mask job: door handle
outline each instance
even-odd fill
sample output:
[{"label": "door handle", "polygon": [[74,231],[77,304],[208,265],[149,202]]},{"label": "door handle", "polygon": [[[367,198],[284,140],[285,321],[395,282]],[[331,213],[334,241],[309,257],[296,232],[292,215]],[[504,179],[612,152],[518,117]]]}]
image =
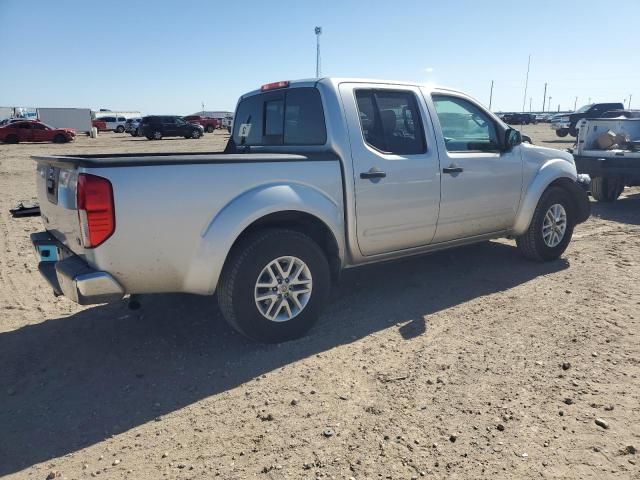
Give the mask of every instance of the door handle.
[{"label": "door handle", "polygon": [[443,173],[448,174],[460,173],[463,172],[463,168],[452,165],[451,166],[443,168]]},{"label": "door handle", "polygon": [[382,178],[386,177],[386,173],[374,167],[375,168],[371,168],[368,172],[364,172],[360,173],[360,178],[363,179],[371,179]]}]

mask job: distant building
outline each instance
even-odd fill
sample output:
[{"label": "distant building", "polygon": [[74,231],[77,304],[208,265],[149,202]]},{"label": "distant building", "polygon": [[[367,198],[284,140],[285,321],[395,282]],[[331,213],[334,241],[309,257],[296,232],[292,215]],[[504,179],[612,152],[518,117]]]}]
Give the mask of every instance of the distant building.
[{"label": "distant building", "polygon": [[223,119],[229,117],[233,117],[234,112],[228,111],[202,111],[202,110],[196,112],[190,115],[197,115],[212,118]]}]

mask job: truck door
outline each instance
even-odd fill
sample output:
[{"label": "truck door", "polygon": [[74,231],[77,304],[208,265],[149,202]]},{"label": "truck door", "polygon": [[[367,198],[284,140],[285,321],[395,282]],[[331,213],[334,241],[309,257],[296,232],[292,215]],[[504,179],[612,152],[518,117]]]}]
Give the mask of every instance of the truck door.
[{"label": "truck door", "polygon": [[469,98],[460,95],[438,93],[426,97],[431,99],[438,121],[436,131],[442,169],[440,213],[434,243],[464,238],[506,230],[513,226],[521,195],[523,172],[521,147],[517,146],[508,152],[501,151],[497,123],[491,115]]},{"label": "truck door", "polygon": [[424,102],[417,88],[353,83],[340,85],[340,93],[345,110],[352,152],[353,177],[355,196],[357,241],[362,254],[367,256],[427,245],[433,240],[438,216],[440,195],[439,166],[433,131]]}]

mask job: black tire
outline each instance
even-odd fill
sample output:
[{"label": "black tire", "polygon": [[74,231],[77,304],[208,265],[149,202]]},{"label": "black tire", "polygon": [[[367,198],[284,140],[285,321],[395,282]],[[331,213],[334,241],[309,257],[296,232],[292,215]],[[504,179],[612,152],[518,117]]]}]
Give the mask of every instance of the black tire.
[{"label": "black tire", "polygon": [[578,135],[578,129],[574,127],[570,127],[569,130],[569,134],[574,137],[577,137]]},{"label": "black tire", "polygon": [[196,129],[194,129],[191,134],[191,138],[195,139],[199,139],[202,135],[202,133],[200,130]]},{"label": "black tire", "polygon": [[[552,186],[547,189],[542,195],[534,212],[533,218],[527,231],[524,235],[516,238],[517,245],[523,255],[528,259],[541,262],[554,260],[560,257],[564,252],[570,242],[575,224],[575,217],[576,215],[570,195],[566,190],[560,187]],[[563,238],[557,246],[551,247],[546,244],[543,237],[542,228],[545,217],[550,207],[556,204],[560,204],[564,209],[566,213],[566,227]]]},{"label": "black tire", "polygon": [[68,142],[65,136],[61,134],[57,134],[53,139],[53,142],[59,144]]},{"label": "black tire", "polygon": [[214,128],[213,125],[208,125],[206,128],[206,132],[208,133],[212,133],[214,132]]},{"label": "black tire", "polygon": [[149,140],[153,140],[153,136],[146,135],[148,136],[145,137]]},{"label": "black tire", "polygon": [[591,194],[593,198],[599,202],[615,202],[624,190],[625,183],[623,178],[617,177],[594,177],[591,181]]},{"label": "black tire", "polygon": [[[330,288],[330,271],[326,256],[320,247],[309,237],[299,232],[281,229],[269,229],[252,234],[234,248],[224,266],[217,289],[218,301],[224,317],[231,326],[244,335],[259,342],[270,343],[281,342],[301,337],[315,324],[326,301]],[[293,256],[303,261],[310,270],[312,281],[312,290],[308,302],[298,314],[289,320],[278,322],[267,319],[259,310],[256,304],[254,292],[257,280],[265,267],[274,260],[286,256]]]},{"label": "black tire", "polygon": [[152,138],[155,140],[161,140],[163,136],[162,132],[158,130],[157,130],[153,132]]},{"label": "black tire", "polygon": [[119,133],[123,133],[125,130],[123,126],[121,125],[120,125],[116,128],[116,132]]},{"label": "black tire", "polygon": [[569,133],[569,129],[559,129],[555,131],[557,136],[562,138],[567,136]]},{"label": "black tire", "polygon": [[19,143],[19,139],[17,135],[13,134],[9,134],[11,135],[7,135],[4,140],[4,143],[11,144],[17,144]]}]

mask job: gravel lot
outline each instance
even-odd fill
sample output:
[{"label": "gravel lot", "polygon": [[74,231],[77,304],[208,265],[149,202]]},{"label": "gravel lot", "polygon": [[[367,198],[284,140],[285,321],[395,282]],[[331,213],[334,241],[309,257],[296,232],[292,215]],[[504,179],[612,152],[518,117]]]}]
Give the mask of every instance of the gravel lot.
[{"label": "gravel lot", "polygon": [[[155,142],[117,134],[102,134],[98,139],[80,138],[73,144],[0,145],[0,477],[38,479],[59,473],[60,478],[156,479],[161,478],[288,479],[533,478],[640,478],[640,332],[640,189],[627,189],[620,201],[609,205],[593,203],[593,218],[578,227],[564,259],[543,265],[522,260],[512,241],[498,241],[346,272],[323,316],[307,339],[268,347],[248,342],[227,327],[217,310],[215,298],[180,295],[144,296],[142,310],[128,311],[125,302],[84,308],[53,296],[39,274],[27,235],[42,229],[40,218],[12,219],[7,211],[19,201],[35,198],[33,154],[153,151],[221,150],[227,137],[220,132],[198,140],[171,139]],[[571,145],[571,139],[557,139],[546,124],[523,128],[538,143],[561,149]]]}]

